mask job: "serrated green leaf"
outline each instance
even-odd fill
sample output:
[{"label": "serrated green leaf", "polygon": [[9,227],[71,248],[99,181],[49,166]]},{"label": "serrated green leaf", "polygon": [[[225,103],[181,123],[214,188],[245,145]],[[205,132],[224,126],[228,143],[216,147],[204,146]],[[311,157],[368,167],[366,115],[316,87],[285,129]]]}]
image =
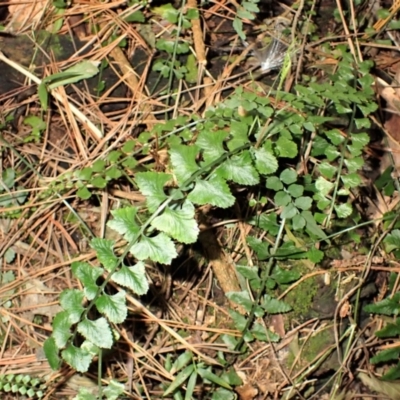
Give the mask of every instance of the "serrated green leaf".
[{"label": "serrated green leaf", "polygon": [[310,250],[307,251],[306,255],[308,259],[312,262],[316,264],[320,262],[321,262],[324,257],[324,253],[320,250],[316,249],[315,247],[311,247]]},{"label": "serrated green leaf", "polygon": [[65,347],[68,341],[72,335],[71,330],[72,323],[70,322],[69,315],[68,311],[61,311],[54,316],[53,323],[53,329],[52,336],[54,339],[56,346],[60,349]]},{"label": "serrated green leaf", "polygon": [[385,248],[386,252],[389,253],[396,249],[400,249],[400,230],[398,229],[394,229],[386,236],[384,240]]},{"label": "serrated green leaf", "polygon": [[157,229],[163,232],[182,243],[188,244],[197,242],[199,231],[197,223],[194,217],[195,215],[195,209],[192,203],[186,200],[181,207],[177,207],[174,209],[167,207],[162,214],[157,217],[152,221],[151,225]]},{"label": "serrated green leaf", "polygon": [[126,287],[132,290],[136,294],[140,296],[145,294],[148,292],[149,286],[146,276],[145,271],[145,266],[143,262],[139,262],[134,266],[130,267],[124,266],[119,270],[112,275],[111,280],[122,286]]},{"label": "serrated green leaf", "polygon": [[181,185],[187,180],[195,173],[201,168],[197,165],[196,159],[199,152],[199,148],[195,145],[190,146],[180,145],[171,145],[170,152],[171,163],[172,163],[174,173],[179,184]]},{"label": "serrated green leaf", "polygon": [[73,262],[71,266],[72,271],[73,275],[81,281],[84,286],[84,292],[86,297],[91,300],[98,294],[99,288],[97,284],[97,280],[103,273],[105,271],[101,268],[91,266],[87,263],[81,262]]},{"label": "serrated green leaf", "polygon": [[391,361],[396,361],[399,359],[400,353],[400,347],[394,347],[396,348],[391,348],[381,351],[376,355],[374,357],[370,358],[370,363],[373,364],[377,364],[386,362]]},{"label": "serrated green leaf", "polygon": [[173,242],[170,237],[163,233],[161,233],[156,236],[151,238],[144,236],[141,237],[140,241],[136,243],[130,248],[130,252],[139,260],[144,260],[149,259],[156,262],[169,265],[174,258],[178,256]]},{"label": "serrated green leaf", "polygon": [[107,226],[116,231],[120,234],[124,236],[125,240],[129,242],[136,238],[141,228],[136,224],[135,220],[138,208],[134,207],[125,207],[116,210],[112,210],[111,213],[115,219],[108,221]]},{"label": "serrated green leaf", "polygon": [[124,322],[127,316],[126,295],[125,291],[121,290],[114,295],[103,294],[96,299],[95,304],[98,310],[101,314],[105,315],[110,322],[118,324]]},{"label": "serrated green leaf", "polygon": [[292,307],[283,301],[272,297],[269,295],[264,295],[263,299],[261,303],[262,308],[267,312],[271,314],[278,314],[288,312],[292,310]]},{"label": "serrated green leaf", "polygon": [[228,299],[237,304],[241,306],[248,312],[250,312],[252,308],[253,302],[253,301],[250,297],[249,293],[246,291],[243,291],[239,292],[227,292],[226,295]]},{"label": "serrated green leaf", "polygon": [[74,324],[79,321],[81,316],[85,309],[82,304],[84,300],[84,293],[77,289],[65,289],[60,295],[60,304],[63,309],[68,312],[69,323]]},{"label": "serrated green leaf", "polygon": [[113,379],[111,379],[106,387],[102,389],[102,391],[105,396],[107,400],[115,400],[120,399],[125,389],[124,384],[117,381]]},{"label": "serrated green leaf", "polygon": [[222,155],[226,152],[223,145],[224,140],[228,137],[228,132],[223,130],[216,131],[204,131],[200,132],[196,141],[196,145],[203,150],[203,157],[205,162],[208,163],[212,162],[218,159]]},{"label": "serrated green leaf", "polygon": [[325,135],[329,138],[333,145],[337,146],[341,144],[345,139],[344,137],[338,129],[334,129],[325,132]]},{"label": "serrated green leaf", "polygon": [[247,242],[251,249],[255,251],[259,260],[263,260],[267,259],[270,255],[269,248],[269,244],[265,241],[263,241],[252,236],[247,236],[246,238],[246,242]]},{"label": "serrated green leaf", "polygon": [[369,304],[364,307],[364,310],[369,313],[372,313],[384,315],[400,315],[400,292],[396,292],[392,298],[387,298],[381,301],[374,304]]},{"label": "serrated green leaf", "polygon": [[243,23],[241,19],[236,16],[233,21],[233,23],[232,25],[235,30],[240,38],[242,39],[240,40],[245,40],[246,38],[246,36],[243,30]]},{"label": "serrated green leaf", "polygon": [[247,321],[246,317],[245,317],[239,313],[231,309],[228,310],[228,311],[231,318],[235,325],[236,329],[237,329],[241,332],[243,332],[246,327]]},{"label": "serrated green leaf", "polygon": [[280,136],[278,140],[275,143],[276,149],[279,153],[280,157],[288,158],[292,158],[296,157],[298,153],[298,149],[296,143],[295,143],[291,140],[283,136]]},{"label": "serrated green leaf", "polygon": [[91,183],[94,187],[98,188],[103,189],[107,186],[107,181],[101,176],[95,176],[95,177],[91,179]]},{"label": "serrated green leaf", "polygon": [[146,195],[146,203],[150,212],[153,213],[156,211],[160,204],[168,198],[164,191],[164,185],[173,177],[169,174],[158,172],[138,172],[135,176],[135,180],[140,190],[145,197]]},{"label": "serrated green leaf", "polygon": [[398,317],[394,323],[389,323],[383,328],[378,331],[375,332],[375,335],[380,338],[395,337],[400,336],[400,317],[399,319]]},{"label": "serrated green leaf", "polygon": [[88,371],[90,365],[92,360],[92,356],[86,351],[71,344],[67,348],[62,351],[62,357],[66,363],[70,365],[74,369],[79,372],[84,373]]},{"label": "serrated green leaf", "polygon": [[196,204],[201,205],[211,204],[211,205],[222,208],[227,208],[233,205],[235,201],[235,197],[231,193],[230,189],[227,183],[221,178],[214,177],[208,181],[198,180],[195,185],[194,189],[190,192],[187,199]]},{"label": "serrated green leaf", "polygon": [[98,259],[101,263],[109,272],[113,270],[118,264],[118,259],[113,252],[113,248],[115,244],[115,241],[101,238],[95,238],[91,240],[90,245],[95,251]]},{"label": "serrated green leaf", "polygon": [[78,332],[82,334],[82,336],[93,343],[100,348],[110,349],[112,347],[113,341],[112,333],[109,325],[106,319],[101,317],[96,320],[89,320],[86,318],[80,322],[77,327]]},{"label": "serrated green leaf", "polygon": [[226,180],[230,180],[242,185],[254,185],[259,183],[259,176],[256,170],[252,165],[252,161],[250,153],[247,151],[243,151],[240,155],[234,156],[228,159],[224,162],[217,168],[215,172],[217,176],[225,179]]},{"label": "serrated green leaf", "polygon": [[258,267],[254,266],[249,266],[237,265],[236,268],[237,271],[244,277],[249,280],[258,280],[260,279],[258,275]]},{"label": "serrated green leaf", "polygon": [[255,158],[255,165],[259,173],[267,175],[271,174],[277,171],[278,167],[278,162],[276,158],[271,151],[263,147],[261,148],[253,150]]},{"label": "serrated green leaf", "polygon": [[59,369],[61,361],[61,359],[58,352],[59,350],[58,346],[56,344],[54,337],[50,337],[45,340],[45,341],[43,345],[43,349],[48,362],[53,371],[55,371]]},{"label": "serrated green leaf", "polygon": [[347,168],[350,173],[355,172],[361,169],[365,163],[363,157],[356,157],[352,158],[348,158],[344,160],[344,162]]}]

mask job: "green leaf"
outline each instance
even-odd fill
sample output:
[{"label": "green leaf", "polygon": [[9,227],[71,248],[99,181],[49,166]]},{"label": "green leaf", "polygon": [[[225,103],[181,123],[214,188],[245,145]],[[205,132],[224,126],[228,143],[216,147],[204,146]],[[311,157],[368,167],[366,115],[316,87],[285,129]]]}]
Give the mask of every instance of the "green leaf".
[{"label": "green leaf", "polygon": [[74,345],[70,344],[66,349],[62,351],[62,357],[65,361],[69,365],[78,372],[84,373],[88,371],[90,365],[92,360],[92,355],[85,350],[74,346]]},{"label": "green leaf", "polygon": [[45,341],[43,345],[43,349],[46,357],[52,370],[55,371],[59,369],[61,362],[61,360],[58,353],[59,348],[56,344],[54,337],[50,337],[45,340]]},{"label": "green leaf", "polygon": [[262,308],[267,312],[271,314],[277,314],[284,313],[288,312],[292,310],[291,306],[281,300],[276,299],[272,297],[269,295],[264,295],[263,299],[261,303]]},{"label": "green leaf", "polygon": [[228,185],[224,180],[216,177],[214,177],[208,181],[197,180],[194,188],[190,194],[189,192],[188,199],[195,204],[202,205],[211,204],[211,205],[222,208],[227,208],[233,205],[235,201],[235,197],[232,195]]},{"label": "green leaf", "polygon": [[110,327],[106,319],[101,317],[93,321],[86,318],[79,323],[77,327],[78,332],[82,334],[82,336],[100,348],[110,349],[113,343],[113,339]]},{"label": "green leaf", "polygon": [[293,204],[294,203],[291,203],[286,206],[284,206],[282,211],[281,214],[281,218],[284,219],[291,219],[300,212],[298,210]]},{"label": "green leaf", "polygon": [[260,279],[258,275],[258,267],[254,266],[248,266],[238,265],[237,264],[236,269],[241,275],[247,279],[252,280],[258,280]]},{"label": "green leaf", "polygon": [[99,159],[94,162],[91,168],[93,172],[98,173],[102,172],[104,171],[106,167],[106,163],[105,160],[101,159]]},{"label": "green leaf", "polygon": [[252,236],[247,236],[246,238],[246,242],[247,242],[251,249],[255,251],[259,260],[263,260],[267,259],[270,255],[269,250],[269,244],[265,241],[263,241]]},{"label": "green leaf", "polygon": [[189,365],[179,373],[175,379],[163,394],[163,398],[174,392],[182,386],[189,378],[193,372],[194,370],[194,365],[192,364],[190,365]]},{"label": "green leaf", "polygon": [[278,284],[288,284],[298,280],[301,276],[300,272],[292,270],[286,270],[281,268],[277,265],[274,269],[272,275],[271,273],[271,278],[275,280]]},{"label": "green leaf", "polygon": [[306,196],[302,196],[295,199],[294,204],[296,207],[302,210],[307,210],[311,208],[312,204],[312,200],[310,197]]},{"label": "green leaf", "polygon": [[373,364],[385,363],[392,360],[396,361],[399,359],[400,351],[400,347],[394,347],[396,348],[391,348],[381,351],[376,355],[374,357],[370,358],[370,363]]},{"label": "green leaf", "polygon": [[249,293],[246,291],[243,291],[239,292],[227,292],[226,295],[228,299],[237,304],[242,306],[247,312],[250,312],[252,308],[253,302],[253,301],[250,297]]},{"label": "green leaf", "polygon": [[140,190],[145,197],[146,195],[146,202],[150,213],[154,213],[157,209],[160,204],[168,198],[164,191],[164,186],[167,182],[171,180],[172,176],[169,174],[158,172],[138,172],[135,176],[135,180]]},{"label": "green leaf", "polygon": [[292,220],[292,223],[293,229],[298,231],[303,229],[305,227],[306,223],[305,218],[298,214],[296,216],[295,214]]},{"label": "green leaf", "polygon": [[145,22],[145,17],[142,11],[138,10],[135,11],[123,18],[127,22],[141,22],[141,23]]},{"label": "green leaf", "polygon": [[234,156],[219,165],[219,166],[216,170],[216,175],[226,180],[230,180],[242,185],[254,185],[259,183],[259,176],[256,170],[252,165],[252,161],[250,153],[251,152],[245,151],[240,154],[241,155]]},{"label": "green leaf", "polygon": [[170,151],[170,155],[171,161],[173,167],[173,171],[179,184],[181,185],[200,169],[196,161],[199,149],[196,145],[189,146],[181,145],[171,145]]},{"label": "green leaf", "polygon": [[270,176],[269,178],[268,176],[266,183],[266,187],[275,191],[278,191],[283,189],[283,185],[280,179],[276,176]]},{"label": "green leaf", "polygon": [[125,389],[124,384],[120,383],[113,379],[111,379],[106,387],[102,389],[102,391],[105,396],[107,400],[117,400],[121,398]]},{"label": "green leaf", "polygon": [[132,290],[135,294],[140,296],[145,294],[148,292],[149,286],[146,276],[145,271],[145,266],[143,262],[139,262],[134,266],[130,267],[124,266],[118,271],[113,274],[111,278],[113,281],[120,285],[128,288]]},{"label": "green leaf", "polygon": [[394,229],[384,239],[385,249],[387,253],[393,252],[392,251],[400,248],[400,230],[398,229]]},{"label": "green leaf", "polygon": [[333,179],[337,170],[337,167],[333,165],[326,162],[322,162],[322,163],[318,165],[318,169],[321,174],[326,178],[329,179]]},{"label": "green leaf", "polygon": [[251,331],[252,335],[258,340],[266,342],[272,342],[276,343],[277,342],[281,339],[279,335],[275,333],[268,329],[268,330],[262,325],[261,324],[256,322],[252,328]]},{"label": "green leaf", "polygon": [[91,183],[94,187],[98,188],[103,189],[107,186],[107,181],[101,176],[97,176],[93,178],[92,177]]},{"label": "green leaf", "polygon": [[54,339],[55,345],[60,349],[66,346],[67,342],[71,338],[72,334],[71,333],[71,329],[72,323],[70,322],[69,315],[68,311],[61,311],[54,316],[53,323],[53,329],[52,336]]},{"label": "green leaf", "polygon": [[208,163],[212,162],[218,159],[222,155],[226,153],[223,144],[229,133],[223,130],[216,131],[201,131],[196,141],[196,145],[203,150],[203,157],[205,162]]},{"label": "green leaf", "polygon": [[228,389],[232,389],[230,385],[225,381],[207,369],[202,368],[198,368],[198,373],[202,378],[207,380],[215,384],[225,388]]},{"label": "green leaf", "polygon": [[140,229],[135,220],[138,208],[134,207],[126,207],[115,210],[112,210],[111,213],[115,219],[108,221],[107,226],[116,231],[120,234],[124,236],[125,240],[129,242],[136,238],[139,233]]},{"label": "green leaf", "polygon": [[139,260],[144,260],[149,259],[156,262],[169,265],[173,259],[177,256],[176,250],[174,244],[170,238],[164,233],[161,233],[156,236],[151,238],[144,236],[142,236],[141,240],[133,245],[130,249],[130,252]]},{"label": "green leaf", "polygon": [[302,185],[296,184],[291,184],[287,189],[287,190],[290,194],[292,197],[297,198],[301,196],[304,192],[304,188]]},{"label": "green leaf", "polygon": [[52,90],[60,86],[64,86],[72,83],[76,83],[84,79],[88,79],[98,74],[99,70],[98,68],[99,62],[95,61],[84,60],[80,62],[60,73],[53,74],[43,79],[43,83],[50,83],[48,86],[50,90]]},{"label": "green leaf", "polygon": [[99,238],[95,238],[91,240],[90,245],[96,252],[97,257],[100,262],[109,272],[113,270],[118,264],[118,259],[113,252],[113,248],[116,243],[112,240],[105,239]]},{"label": "green leaf", "polygon": [[376,332],[375,333],[376,336],[380,338],[395,337],[400,336],[400,318],[397,318],[395,322],[396,323],[389,323],[383,328]]},{"label": "green leaf", "polygon": [[98,294],[99,288],[97,284],[97,280],[103,273],[105,271],[101,268],[91,266],[87,263],[81,262],[73,262],[71,266],[72,271],[73,275],[81,281],[84,286],[84,292],[86,297],[91,300]]},{"label": "green leaf", "polygon": [[291,140],[285,137],[281,136],[280,136],[278,140],[275,143],[276,149],[279,153],[280,157],[288,158],[292,158],[296,157],[298,153],[298,149],[296,144]]},{"label": "green leaf", "polygon": [[186,387],[185,395],[185,399],[183,400],[192,400],[193,396],[192,398],[195,389],[198,375],[196,369],[190,376],[187,384]]},{"label": "green leaf", "polygon": [[276,158],[271,151],[263,147],[261,148],[253,150],[255,158],[255,165],[259,173],[267,175],[271,174],[277,171],[278,167],[278,162]]},{"label": "green leaf", "polygon": [[287,185],[289,185],[297,181],[297,173],[295,170],[291,169],[285,169],[280,175],[280,180]]},{"label": "green leaf", "polygon": [[345,140],[345,138],[338,129],[335,129],[324,132],[326,133],[324,134],[329,138],[333,145],[338,146]]},{"label": "green leaf", "polygon": [[88,200],[91,196],[92,195],[89,189],[85,186],[78,189],[77,194],[78,197],[83,200]]},{"label": "green leaf", "polygon": [[126,295],[125,291],[121,290],[114,295],[104,294],[97,298],[95,302],[97,308],[100,313],[106,316],[109,321],[116,324],[124,322],[127,316]]},{"label": "green leaf", "polygon": [[315,183],[315,186],[318,192],[323,196],[325,196],[329,194],[333,188],[334,187],[334,183],[328,181],[322,177],[318,177]]},{"label": "green leaf", "polygon": [[235,17],[232,25],[241,40],[246,40],[246,36],[243,30],[243,23],[241,19],[236,16]]},{"label": "green leaf", "polygon": [[157,229],[167,234],[182,243],[188,244],[196,242],[199,234],[199,229],[196,221],[194,217],[195,215],[195,209],[192,203],[186,200],[181,207],[178,206],[174,209],[167,207],[162,214],[157,217],[152,221],[151,225]]},{"label": "green leaf", "polygon": [[351,204],[347,203],[343,203],[345,204],[335,205],[334,208],[339,219],[340,218],[345,218],[349,217],[352,213],[352,208]]},{"label": "green leaf", "polygon": [[365,305],[364,310],[369,313],[373,313],[383,315],[387,315],[389,316],[396,315],[396,316],[400,314],[400,292],[396,292],[392,298],[387,298],[381,301],[374,304]]},{"label": "green leaf", "polygon": [[345,187],[348,188],[354,188],[360,186],[360,185],[362,182],[362,180],[360,176],[356,173],[349,173],[351,174],[343,175],[341,177],[342,182],[343,181]]},{"label": "green leaf", "polygon": [[305,219],[307,222],[306,228],[309,232],[317,237],[317,238],[325,240],[327,239],[327,237],[325,233],[321,228],[322,227],[318,226],[314,218],[314,217],[310,211],[303,211],[301,214]]},{"label": "green leaf", "polygon": [[355,172],[361,169],[365,163],[364,159],[360,156],[361,157],[355,157],[350,159],[348,158],[344,160],[344,162],[347,168],[350,173]]},{"label": "green leaf", "polygon": [[179,356],[175,361],[172,366],[170,371],[169,371],[173,376],[177,372],[181,370],[190,363],[193,362],[193,354],[192,352],[188,350],[179,355]]},{"label": "green leaf", "polygon": [[316,264],[322,261],[324,257],[324,253],[320,250],[316,249],[315,247],[311,247],[310,250],[307,251],[306,255],[308,259],[312,262]]},{"label": "green leaf", "polygon": [[77,289],[65,289],[60,295],[60,304],[63,309],[68,312],[69,323],[74,324],[79,321],[81,316],[85,309],[82,304],[84,300],[84,293]]},{"label": "green leaf", "polygon": [[274,202],[276,206],[285,206],[291,203],[291,196],[285,192],[284,191],[280,191],[276,193],[274,197]]}]

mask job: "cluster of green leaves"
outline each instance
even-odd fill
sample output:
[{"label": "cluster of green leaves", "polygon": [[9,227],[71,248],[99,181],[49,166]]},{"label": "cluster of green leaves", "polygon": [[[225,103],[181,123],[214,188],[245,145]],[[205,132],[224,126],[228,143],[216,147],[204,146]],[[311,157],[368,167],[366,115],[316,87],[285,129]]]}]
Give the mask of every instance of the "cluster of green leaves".
[{"label": "cluster of green leaves", "polygon": [[[17,185],[17,178],[15,169],[11,168],[7,168],[2,171],[0,185],[0,208],[16,207],[24,203],[26,199],[27,194],[23,186]],[[8,211],[3,213],[3,217],[14,218],[18,218],[20,215],[20,211]]]},{"label": "cluster of green leaves", "polygon": [[[183,33],[187,30],[191,28],[191,20],[195,19],[199,19],[199,15],[198,10],[184,7],[183,6],[178,9],[175,8],[169,3],[152,9],[153,13],[159,15],[165,20],[174,25],[174,28],[169,39],[161,38],[156,41],[156,49],[162,51],[169,55],[168,59],[159,59],[154,62],[153,66],[153,70],[159,72],[162,77],[171,79],[173,75],[177,79],[184,79],[190,83],[195,83],[197,79],[197,66],[195,57],[190,52],[190,44],[184,37]],[[185,65],[182,62],[180,56],[187,56]]]},{"label": "cluster of green leaves", "polygon": [[235,17],[233,21],[233,26],[235,30],[238,34],[241,39],[244,40],[247,38],[243,29],[243,20],[254,20],[256,15],[259,11],[258,4],[260,0],[247,0],[240,3],[240,5],[237,9]]},{"label": "cluster of green leaves", "polygon": [[32,377],[28,375],[16,374],[18,375],[12,374],[5,375],[1,374],[0,377],[0,392],[3,392],[18,395],[26,396],[30,398],[42,398],[45,393],[46,386],[43,381],[38,378]]},{"label": "cluster of green leaves", "polygon": [[[230,98],[207,111],[204,121],[196,118],[191,121],[171,120],[154,128],[160,146],[168,150],[170,163],[164,172],[155,172],[150,165],[148,171],[143,171],[144,165],[135,174],[132,182],[146,198],[146,207],[123,207],[112,212],[113,218],[107,224],[125,239],[126,245],[121,256],[114,254],[114,240],[95,239],[90,243],[96,253],[99,266],[92,266],[86,263],[74,263],[71,270],[83,286],[83,290],[65,290],[60,299],[63,310],[53,321],[53,335],[45,342],[45,351],[51,366],[57,369],[62,359],[79,371],[87,371],[93,357],[113,345],[115,338],[112,326],[123,322],[127,317],[126,294],[123,290],[113,295],[108,285],[110,281],[127,288],[137,295],[145,294],[148,287],[145,275],[144,260],[169,265],[177,255],[176,243],[191,244],[197,241],[199,230],[195,217],[196,208],[205,205],[227,209],[235,204],[238,187],[259,188],[264,184],[266,195],[266,212],[249,221],[262,229],[276,245],[271,251],[265,243],[257,240],[249,241],[262,259],[293,258],[307,258],[313,262],[321,261],[323,253],[315,248],[315,242],[327,240],[323,223],[328,214],[341,218],[350,215],[337,206],[338,198],[330,194],[333,189],[342,196],[348,195],[350,187],[358,185],[357,170],[362,166],[360,155],[363,147],[367,142],[362,133],[353,134],[351,127],[353,122],[358,127],[367,127],[367,114],[376,108],[368,83],[371,79],[367,72],[369,65],[364,63],[356,73],[345,51],[340,67],[329,83],[296,86],[299,95],[282,94],[280,98],[288,105],[277,111],[262,92],[246,92],[239,87]],[[247,312],[256,316],[289,310],[288,306],[268,295],[261,295],[267,287],[293,281],[297,276],[285,276],[279,269],[264,271],[248,268],[240,271],[251,283],[253,289],[258,290],[257,301],[247,292],[230,294],[232,300],[242,305]],[[301,154],[303,136],[317,133],[312,151],[316,166],[310,174],[300,175],[295,168]],[[278,340],[279,338],[248,319],[232,314],[246,340]],[[93,179],[112,166],[111,160],[120,166],[112,171],[118,171],[126,155],[118,151],[110,153],[110,159],[77,173],[81,179]],[[339,117],[347,117],[350,128],[345,139],[326,124]],[[126,254],[134,266],[123,265]],[[203,370],[203,366],[189,371],[188,380],[196,370]],[[138,151],[148,152],[149,146],[142,146]],[[288,234],[293,230],[301,241]],[[135,148],[135,142],[130,142],[130,152]],[[152,132],[143,134],[143,138],[152,136]],[[356,116],[355,109],[362,113],[361,117]],[[287,235],[283,239],[282,232],[285,228]],[[120,175],[113,173],[112,179]]]},{"label": "cluster of green leaves", "polygon": [[[202,362],[196,362],[191,351],[185,351],[172,363],[171,354],[167,355],[166,363],[165,367],[172,375],[176,375],[174,380],[169,386],[165,388],[164,397],[173,394],[175,399],[192,399],[195,388],[199,380],[208,385],[214,385],[218,388],[212,391],[212,400],[233,400],[237,396],[233,393],[232,386],[240,386],[242,382],[240,378],[233,369],[224,371],[220,376],[212,372],[212,368],[207,366]],[[183,397],[183,392],[181,388],[186,382],[186,387]],[[219,359],[222,365],[226,364],[225,359]]]},{"label": "cluster of green leaves", "polygon": [[[364,311],[375,314],[392,317],[392,321],[386,323],[383,328],[375,332],[376,337],[388,340],[390,339],[395,340],[400,337],[400,292],[398,291],[392,295],[374,304],[370,304],[364,307]],[[395,380],[400,378],[400,364],[399,360],[400,352],[400,346],[395,346],[379,352],[369,360],[373,364],[392,364],[393,366],[383,375],[383,379],[388,380]],[[393,229],[384,240],[385,249],[387,253],[393,253],[398,256],[400,252],[400,229]],[[389,290],[393,292],[398,280],[398,273],[391,273],[389,280]]]},{"label": "cluster of green leaves", "polygon": [[93,390],[85,388],[80,388],[78,394],[72,400],[96,400],[104,398],[108,400],[115,400],[120,399],[123,394],[124,390],[124,385],[114,380],[111,380],[106,387],[101,387],[101,395],[93,394]]}]

